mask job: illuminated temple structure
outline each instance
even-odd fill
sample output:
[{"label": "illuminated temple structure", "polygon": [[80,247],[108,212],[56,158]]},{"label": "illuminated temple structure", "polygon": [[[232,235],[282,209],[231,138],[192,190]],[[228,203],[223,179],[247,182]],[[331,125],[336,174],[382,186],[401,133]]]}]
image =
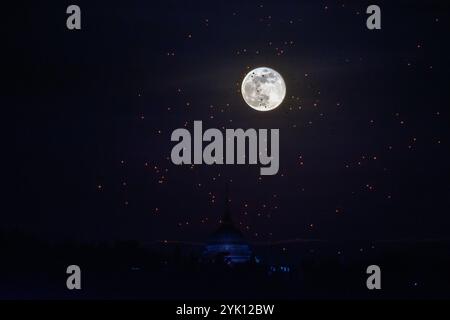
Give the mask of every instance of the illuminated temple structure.
[{"label": "illuminated temple structure", "polygon": [[219,227],[208,239],[204,253],[204,257],[209,261],[224,262],[230,264],[245,263],[250,261],[252,254],[250,247],[240,230],[234,225],[230,212],[228,196],[227,195],[225,203],[225,210]]}]

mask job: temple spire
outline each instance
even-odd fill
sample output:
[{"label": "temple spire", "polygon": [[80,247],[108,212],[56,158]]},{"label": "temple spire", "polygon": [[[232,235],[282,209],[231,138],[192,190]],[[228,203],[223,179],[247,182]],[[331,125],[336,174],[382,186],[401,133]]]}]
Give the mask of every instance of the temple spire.
[{"label": "temple spire", "polygon": [[222,220],[223,223],[228,224],[232,224],[232,221],[230,207],[229,191],[228,182],[225,186],[225,201],[224,212]]}]

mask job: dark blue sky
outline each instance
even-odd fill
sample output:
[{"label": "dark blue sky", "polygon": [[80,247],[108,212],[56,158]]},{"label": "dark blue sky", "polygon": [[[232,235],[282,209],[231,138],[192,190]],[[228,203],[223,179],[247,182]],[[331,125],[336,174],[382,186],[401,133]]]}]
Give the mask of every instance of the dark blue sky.
[{"label": "dark blue sky", "polygon": [[[157,3],[147,1],[97,2],[77,1],[82,11],[82,31],[70,31],[65,28],[67,2],[48,5],[35,4],[16,9],[8,16],[5,40],[7,88],[2,97],[6,123],[6,199],[3,203],[2,227],[23,229],[51,238],[105,239],[130,238],[144,240],[166,239],[201,240],[216,228],[222,208],[225,183],[229,184],[234,218],[249,239],[255,242],[296,238],[345,239],[402,239],[447,238],[450,225],[449,209],[448,42],[449,7],[446,1],[377,1],[382,10],[382,30],[370,31],[365,27],[367,1],[233,1],[199,2],[166,1]],[[202,120],[205,128],[280,128],[280,169],[277,176],[259,178],[259,166],[175,166],[170,162],[171,132],[185,125],[192,131],[194,120]],[[286,81],[287,95],[282,105],[272,112],[259,113],[246,106],[238,90],[245,73],[257,66],[268,66],[280,72]]]}]

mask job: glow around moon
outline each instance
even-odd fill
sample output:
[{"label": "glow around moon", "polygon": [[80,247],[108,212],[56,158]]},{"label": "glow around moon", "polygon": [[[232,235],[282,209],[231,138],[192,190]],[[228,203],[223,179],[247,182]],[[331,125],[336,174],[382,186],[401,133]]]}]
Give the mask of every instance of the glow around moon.
[{"label": "glow around moon", "polygon": [[245,77],[242,83],[241,90],[242,95],[246,103],[255,110],[262,111],[269,111],[278,107],[282,102],[286,94],[286,86],[284,80],[278,72],[268,67],[259,67],[249,72]]}]

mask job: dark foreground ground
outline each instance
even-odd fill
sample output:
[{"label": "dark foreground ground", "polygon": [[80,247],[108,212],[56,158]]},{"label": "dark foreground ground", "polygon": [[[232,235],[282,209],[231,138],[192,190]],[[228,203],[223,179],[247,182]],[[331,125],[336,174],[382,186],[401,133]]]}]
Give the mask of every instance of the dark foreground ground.
[{"label": "dark foreground ground", "polygon": [[[136,242],[128,242],[85,244],[68,243],[60,244],[50,244],[25,235],[7,233],[1,236],[0,299],[173,299],[184,300],[207,299],[421,299],[450,298],[450,246],[448,242],[438,241],[429,241],[409,243],[340,243],[338,252],[336,243],[313,244],[309,243],[291,245],[284,248],[285,255],[280,255],[277,248],[253,248],[260,261],[240,266],[229,266],[223,263],[206,263],[201,261],[201,250],[161,244],[150,248]],[[366,288],[366,267],[372,264],[380,265],[382,272],[382,290],[370,291]],[[79,265],[82,271],[82,289],[70,291],[66,287],[66,267],[72,264]]]}]

